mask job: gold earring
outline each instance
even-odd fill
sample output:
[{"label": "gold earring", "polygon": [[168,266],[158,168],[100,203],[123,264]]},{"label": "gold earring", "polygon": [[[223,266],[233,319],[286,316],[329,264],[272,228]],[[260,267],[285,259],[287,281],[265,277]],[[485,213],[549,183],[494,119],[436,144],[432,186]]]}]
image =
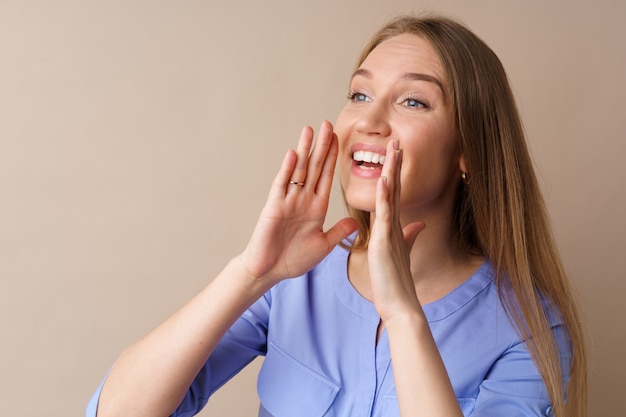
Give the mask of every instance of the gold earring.
[{"label": "gold earring", "polygon": [[464,172],[462,172],[461,175],[462,180],[464,184],[468,185],[470,181],[468,173]]}]

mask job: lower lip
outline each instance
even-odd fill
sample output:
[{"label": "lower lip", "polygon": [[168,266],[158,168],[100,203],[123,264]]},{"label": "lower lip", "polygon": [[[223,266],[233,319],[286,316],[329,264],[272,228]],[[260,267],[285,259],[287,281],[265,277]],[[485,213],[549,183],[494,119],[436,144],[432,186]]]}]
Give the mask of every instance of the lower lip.
[{"label": "lower lip", "polygon": [[382,173],[382,166],[379,168],[368,168],[357,164],[356,161],[352,161],[351,173],[353,176],[368,179],[375,179],[380,177]]}]

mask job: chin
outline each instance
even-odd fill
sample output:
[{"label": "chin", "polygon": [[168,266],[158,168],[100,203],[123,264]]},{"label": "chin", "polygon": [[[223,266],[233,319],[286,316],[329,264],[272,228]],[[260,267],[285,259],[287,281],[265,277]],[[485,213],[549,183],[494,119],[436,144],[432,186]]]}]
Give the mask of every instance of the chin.
[{"label": "chin", "polygon": [[350,208],[367,212],[375,212],[375,196],[368,193],[361,193],[345,191],[344,195],[346,204]]}]

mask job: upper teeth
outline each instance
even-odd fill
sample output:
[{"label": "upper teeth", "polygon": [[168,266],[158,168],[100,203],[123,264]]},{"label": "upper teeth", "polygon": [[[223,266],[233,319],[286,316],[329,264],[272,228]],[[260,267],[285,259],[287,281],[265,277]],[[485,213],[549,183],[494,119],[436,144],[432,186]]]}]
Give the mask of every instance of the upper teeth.
[{"label": "upper teeth", "polygon": [[385,160],[385,156],[380,154],[368,151],[364,151],[356,151],[353,155],[353,159],[358,162],[363,162],[383,164]]}]

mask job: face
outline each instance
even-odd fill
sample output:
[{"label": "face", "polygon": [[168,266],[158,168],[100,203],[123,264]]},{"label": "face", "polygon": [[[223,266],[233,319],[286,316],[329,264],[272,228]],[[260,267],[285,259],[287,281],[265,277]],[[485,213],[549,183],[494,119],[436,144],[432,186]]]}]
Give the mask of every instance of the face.
[{"label": "face", "polygon": [[401,218],[411,222],[413,218],[424,220],[435,215],[449,216],[453,206],[455,190],[460,179],[460,165],[462,158],[458,150],[457,135],[451,110],[449,92],[440,59],[428,41],[411,34],[403,34],[386,40],[377,46],[368,56],[352,77],[347,104],[336,121],[336,132],[339,138],[340,150],[338,169],[348,205],[356,209],[373,212],[374,208],[376,183],[381,173],[387,143],[391,140],[398,140],[403,153],[400,206]]}]

